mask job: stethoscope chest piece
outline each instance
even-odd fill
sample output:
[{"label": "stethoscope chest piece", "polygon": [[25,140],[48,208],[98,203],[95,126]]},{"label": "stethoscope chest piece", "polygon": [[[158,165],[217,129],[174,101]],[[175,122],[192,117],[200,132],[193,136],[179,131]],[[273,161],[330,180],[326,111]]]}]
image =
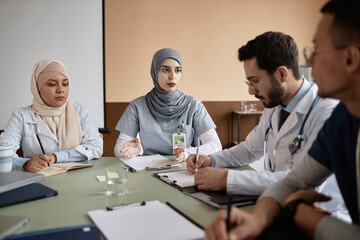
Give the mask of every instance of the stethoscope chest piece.
[{"label": "stethoscope chest piece", "polygon": [[301,149],[301,145],[303,140],[304,142],[304,137],[302,135],[298,135],[296,138],[295,137],[293,141],[290,145],[289,143],[289,148],[291,155],[294,155],[297,151]]}]

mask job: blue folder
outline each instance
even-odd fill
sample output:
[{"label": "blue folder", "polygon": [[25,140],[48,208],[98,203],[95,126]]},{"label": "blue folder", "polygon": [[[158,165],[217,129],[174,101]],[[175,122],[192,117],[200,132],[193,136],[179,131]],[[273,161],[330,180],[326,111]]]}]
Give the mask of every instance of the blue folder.
[{"label": "blue folder", "polygon": [[34,200],[53,196],[57,195],[59,193],[55,190],[50,188],[43,185],[39,183],[34,183],[25,186],[8,191],[1,193],[0,194],[0,207],[2,207],[20,203]]},{"label": "blue folder", "polygon": [[100,234],[98,229],[95,224],[86,225],[76,226],[61,228],[52,229],[27,233],[15,235],[5,237],[4,239],[13,239],[34,240],[61,240],[65,240],[63,239],[69,240],[73,239],[80,240],[100,240]]}]

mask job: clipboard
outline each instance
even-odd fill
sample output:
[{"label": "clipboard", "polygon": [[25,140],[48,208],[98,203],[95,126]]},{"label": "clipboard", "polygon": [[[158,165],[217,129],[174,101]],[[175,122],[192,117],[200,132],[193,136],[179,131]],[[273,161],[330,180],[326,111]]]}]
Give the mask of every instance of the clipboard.
[{"label": "clipboard", "polygon": [[161,155],[157,154],[155,155],[151,155],[135,157],[127,158],[120,158],[120,159],[131,172],[138,172],[152,170],[157,170],[175,168],[180,168],[181,164],[175,162]]},{"label": "clipboard", "polygon": [[204,239],[205,235],[202,227],[183,213],[178,209],[169,203],[162,203],[155,199],[154,201],[126,204],[110,208],[113,210],[105,209],[101,209],[89,211],[88,214],[92,220],[98,227],[106,239],[110,240],[125,239],[171,239],[175,240],[192,239]]},{"label": "clipboard", "polygon": [[[179,184],[179,180],[173,177],[175,172],[175,176],[179,176],[179,173],[187,172],[187,170],[181,170],[179,171],[175,171],[163,173],[155,173],[152,175],[159,179],[176,188],[185,194],[195,198],[207,204],[216,208],[226,208],[227,206],[228,194],[224,191],[203,191],[198,189],[195,185],[195,183],[191,186],[181,187],[184,185]],[[235,206],[242,206],[251,205],[255,204],[259,196],[232,194],[233,204]]]}]

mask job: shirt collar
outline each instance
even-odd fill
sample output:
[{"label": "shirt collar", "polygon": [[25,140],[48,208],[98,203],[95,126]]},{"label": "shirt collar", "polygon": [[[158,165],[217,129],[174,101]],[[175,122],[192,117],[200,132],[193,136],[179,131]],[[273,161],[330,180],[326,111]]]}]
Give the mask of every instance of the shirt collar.
[{"label": "shirt collar", "polygon": [[304,78],[302,79],[304,80],[300,88],[296,94],[292,99],[289,104],[285,107],[281,105],[280,104],[282,110],[283,109],[288,112],[291,113],[295,108],[300,101],[311,87],[312,85],[311,83]]}]

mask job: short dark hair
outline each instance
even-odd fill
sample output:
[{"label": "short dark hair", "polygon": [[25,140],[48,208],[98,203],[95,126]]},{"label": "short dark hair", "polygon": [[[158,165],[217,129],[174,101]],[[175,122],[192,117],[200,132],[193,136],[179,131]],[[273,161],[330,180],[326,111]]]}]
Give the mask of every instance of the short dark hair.
[{"label": "short dark hair", "polygon": [[325,14],[327,13],[334,14],[334,20],[329,30],[329,34],[333,42],[336,47],[346,47],[352,43],[360,41],[360,0],[331,0],[322,7],[321,12]]},{"label": "short dark hair", "polygon": [[293,71],[294,77],[299,80],[301,77],[299,70],[298,61],[299,57],[298,49],[296,44],[291,36],[284,34],[280,32],[272,32],[268,31],[258,36],[254,39],[247,42],[247,44],[238,49],[238,57],[240,61],[243,61],[251,59],[255,57],[258,64],[260,68],[265,70],[269,75],[273,74],[279,66],[285,66]]}]

